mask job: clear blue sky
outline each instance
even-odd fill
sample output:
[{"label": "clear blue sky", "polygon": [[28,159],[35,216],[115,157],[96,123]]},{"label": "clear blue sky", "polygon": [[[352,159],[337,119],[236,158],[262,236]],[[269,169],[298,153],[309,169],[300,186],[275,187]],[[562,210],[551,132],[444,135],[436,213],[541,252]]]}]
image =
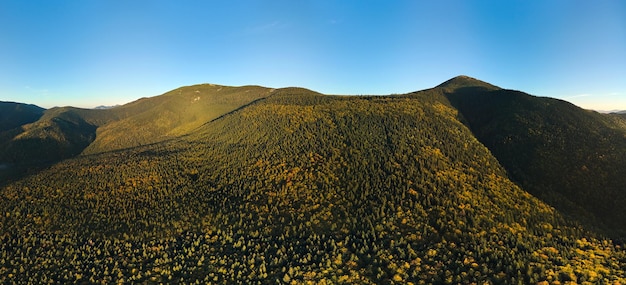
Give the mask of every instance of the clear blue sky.
[{"label": "clear blue sky", "polygon": [[1,0],[0,5],[0,100],[32,103],[45,107],[65,105],[88,107],[126,103],[142,97],[155,96],[184,85],[211,83],[226,85],[261,85],[271,87],[300,86],[328,94],[379,94],[404,93],[432,87],[456,75],[468,75],[505,88],[521,90],[534,95],[562,98],[585,108],[598,109],[626,109],[626,1],[527,0],[521,1],[341,1],[334,0],[287,1],[174,1],[144,0],[123,1],[99,0],[33,1]]}]

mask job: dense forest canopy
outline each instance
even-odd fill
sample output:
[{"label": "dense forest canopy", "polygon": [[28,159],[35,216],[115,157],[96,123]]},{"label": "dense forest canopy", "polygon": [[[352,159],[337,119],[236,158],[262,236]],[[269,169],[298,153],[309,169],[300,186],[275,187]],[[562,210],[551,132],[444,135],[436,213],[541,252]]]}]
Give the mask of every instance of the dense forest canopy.
[{"label": "dense forest canopy", "polygon": [[[11,283],[103,283],[136,282],[153,283],[288,284],[352,283],[375,284],[449,284],[468,283],[511,284],[626,283],[626,252],[624,248],[624,184],[626,130],[623,118],[586,111],[560,100],[535,97],[462,76],[452,79],[432,89],[395,96],[330,96],[299,88],[230,87],[214,85],[190,86],[107,110],[64,108],[43,111],[41,118],[21,124],[20,131],[2,131],[2,163],[14,165],[0,185],[0,281]],[[59,142],[36,154],[50,158],[19,165],[41,145],[21,138],[30,137]]]}]

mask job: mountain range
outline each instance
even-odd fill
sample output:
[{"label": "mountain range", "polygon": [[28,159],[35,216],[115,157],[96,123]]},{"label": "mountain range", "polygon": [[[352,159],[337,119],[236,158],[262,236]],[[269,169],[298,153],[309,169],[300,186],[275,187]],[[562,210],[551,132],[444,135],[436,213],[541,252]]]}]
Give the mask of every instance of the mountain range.
[{"label": "mountain range", "polygon": [[107,109],[54,108],[46,110],[32,105],[7,102],[0,103],[0,253],[0,283],[117,283],[122,282],[157,283],[288,284],[349,283],[380,284],[539,284],[588,283],[623,284],[626,280],[626,206],[626,117],[620,114],[600,114],[557,99],[533,96],[519,91],[505,89],[467,76],[458,76],[430,89],[400,95],[378,96],[331,96],[300,88],[234,87],[206,84],[182,87],[158,96]]}]

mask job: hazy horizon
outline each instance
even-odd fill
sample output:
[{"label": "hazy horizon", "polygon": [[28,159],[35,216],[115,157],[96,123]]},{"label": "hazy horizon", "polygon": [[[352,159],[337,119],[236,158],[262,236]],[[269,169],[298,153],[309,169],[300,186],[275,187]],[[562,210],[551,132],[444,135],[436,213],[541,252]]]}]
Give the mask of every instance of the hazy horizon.
[{"label": "hazy horizon", "polygon": [[[95,109],[103,107],[108,108],[121,106],[130,103],[134,102],[143,98],[148,98],[162,95],[177,88],[172,88],[173,89],[168,90],[152,96],[145,96],[136,98],[126,102],[122,102],[107,104],[93,105],[85,105],[83,106],[67,104],[60,104],[48,106],[44,106],[36,104],[31,102],[27,102],[7,101],[8,102],[30,104],[38,106],[47,109],[62,107],[73,107],[87,109]],[[602,113],[608,113],[626,111],[626,109],[596,109],[586,108],[570,101],[565,99],[561,99],[569,102],[574,104],[584,109],[596,111]],[[388,94],[324,94],[327,95],[354,96],[386,96],[398,94],[399,93],[390,93]],[[201,83],[197,84],[187,85],[189,86],[205,84],[211,84],[220,85],[222,84],[208,83]],[[531,94],[530,95],[541,97],[548,97],[546,96]],[[304,87],[300,86],[288,86],[291,87],[299,87],[309,89],[309,88]],[[230,86],[235,87],[247,86],[242,84],[241,86]],[[270,86],[262,86],[269,88],[275,88]],[[410,92],[425,90],[423,89],[419,90],[415,90]],[[317,90],[310,89],[311,90],[317,92]],[[185,86],[179,86],[178,88]],[[254,84],[248,84],[251,85],[256,85]],[[277,87],[280,88],[285,88],[283,87]],[[504,87],[503,87],[505,89],[509,89]]]}]

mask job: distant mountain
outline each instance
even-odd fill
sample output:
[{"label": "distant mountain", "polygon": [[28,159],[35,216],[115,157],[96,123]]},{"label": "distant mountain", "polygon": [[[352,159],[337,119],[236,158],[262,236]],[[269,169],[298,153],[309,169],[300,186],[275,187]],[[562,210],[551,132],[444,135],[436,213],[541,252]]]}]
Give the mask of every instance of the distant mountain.
[{"label": "distant mountain", "polygon": [[[355,284],[623,284],[626,280],[626,254],[623,235],[624,160],[626,134],[621,117],[583,110],[564,101],[536,97],[517,91],[508,90],[462,75],[430,89],[395,96],[330,96],[299,88],[228,87],[213,85],[188,86],[108,110],[52,108],[37,121],[23,126],[23,136],[55,140],[59,149],[72,144],[80,154],[67,152],[71,157],[0,184],[0,283],[86,283]],[[12,138],[13,148],[30,154],[26,139]],[[34,154],[42,144],[29,148]]]},{"label": "distant mountain", "polygon": [[25,131],[22,126],[32,123],[38,120],[43,116],[45,109],[34,105],[11,102],[0,102],[0,179],[4,179],[13,175],[15,170],[14,165],[16,161],[8,157],[12,155],[12,147],[9,146],[14,138],[20,135]]},{"label": "distant mountain", "polygon": [[0,101],[0,132],[2,132],[13,129],[25,124],[31,123],[37,120],[42,116],[45,109],[37,106],[33,105],[11,102],[4,102]]},{"label": "distant mountain", "polygon": [[63,159],[72,157],[77,155],[94,140],[95,136],[96,126],[85,121],[80,111],[74,108],[69,108],[55,108],[44,111],[42,116],[34,122],[21,125],[18,132],[7,132],[2,138],[0,142],[0,162],[8,162],[15,165],[29,165],[54,162]]},{"label": "distant mountain", "polygon": [[121,106],[119,105],[110,106],[100,105],[102,106],[98,106],[92,109],[101,110],[111,109],[113,108]]},{"label": "distant mountain", "polygon": [[596,110],[600,113],[609,114],[622,114],[626,113],[626,110],[623,110],[616,109],[612,110]]},{"label": "distant mountain", "polygon": [[624,119],[626,119],[626,110],[624,111],[618,111],[610,113],[612,115],[614,115],[620,117]]}]

